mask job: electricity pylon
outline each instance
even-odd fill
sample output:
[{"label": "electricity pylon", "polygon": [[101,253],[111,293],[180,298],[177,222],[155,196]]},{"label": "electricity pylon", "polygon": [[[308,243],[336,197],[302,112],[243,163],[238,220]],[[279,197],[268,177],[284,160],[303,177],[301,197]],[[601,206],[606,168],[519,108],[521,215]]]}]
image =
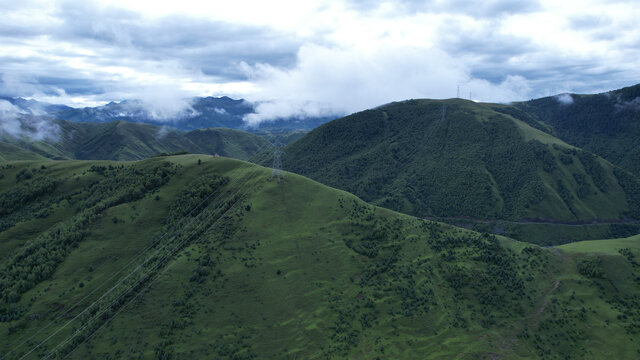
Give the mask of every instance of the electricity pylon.
[{"label": "electricity pylon", "polygon": [[279,183],[281,181],[282,171],[283,173],[282,166],[281,155],[285,153],[280,149],[280,144],[276,143],[274,146],[273,162],[272,167],[272,171],[270,179],[271,180],[275,177],[277,177]]}]

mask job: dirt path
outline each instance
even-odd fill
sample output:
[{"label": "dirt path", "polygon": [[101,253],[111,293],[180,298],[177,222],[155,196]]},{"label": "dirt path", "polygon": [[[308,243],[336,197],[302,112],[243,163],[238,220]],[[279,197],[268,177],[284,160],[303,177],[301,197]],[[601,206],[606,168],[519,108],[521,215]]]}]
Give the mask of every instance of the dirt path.
[{"label": "dirt path", "polygon": [[549,292],[548,291],[544,297],[545,299],[542,305],[542,306],[539,307],[538,312],[534,315],[534,319],[536,319],[542,314],[549,302],[549,301],[550,300],[546,299],[552,292],[558,288],[560,284],[560,280],[556,280],[551,290]]},{"label": "dirt path", "polygon": [[538,327],[540,317],[544,312],[549,303],[549,296],[560,287],[561,283],[560,278],[567,273],[569,264],[567,261],[567,256],[561,251],[555,248],[551,251],[561,258],[561,269],[555,276],[555,280],[549,289],[541,294],[537,302],[540,306],[535,306],[532,312],[518,321],[522,323],[518,326],[514,326],[513,330],[503,338],[501,342],[498,346],[499,352],[486,354],[491,359],[500,359],[502,354],[504,354],[517,343],[517,335],[525,329],[534,330]]},{"label": "dirt path", "polygon": [[542,297],[543,301],[542,305],[538,309],[538,311],[530,318],[536,322],[531,321],[533,326],[533,322],[537,326],[537,320],[543,312],[547,306],[549,302],[548,297],[560,286],[561,282],[559,278],[563,276],[567,273],[568,269],[567,256],[560,250],[556,248],[551,249],[556,255],[560,256],[562,260],[561,264],[562,268],[561,272],[556,276],[558,277],[555,281],[551,289],[545,293]]}]

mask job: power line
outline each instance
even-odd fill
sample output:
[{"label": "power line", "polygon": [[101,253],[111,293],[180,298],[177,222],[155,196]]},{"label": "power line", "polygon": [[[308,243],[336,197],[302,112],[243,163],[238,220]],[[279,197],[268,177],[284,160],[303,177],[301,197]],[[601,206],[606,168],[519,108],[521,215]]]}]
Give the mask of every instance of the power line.
[{"label": "power line", "polygon": [[[80,343],[73,348],[65,357],[65,359],[70,356],[73,351],[83,344],[89,340],[103,327],[117,316],[126,306],[134,301],[141,294],[145,291],[151,288],[151,285],[157,281],[163,273],[167,271],[168,267],[161,272],[156,274],[154,279],[150,280],[148,285],[145,286],[145,289],[140,290],[131,300],[127,301],[119,308],[117,312],[102,324]],[[206,234],[230,211],[242,200],[242,196],[240,196],[237,201],[218,218],[207,230],[202,233],[202,235]],[[244,195],[249,189],[245,189]],[[170,256],[168,257],[174,256],[175,253]]]},{"label": "power line", "polygon": [[[95,289],[46,326],[38,331],[3,356],[6,356],[13,352],[30,340],[39,333],[50,326],[64,316],[71,310],[88,298],[92,294],[99,289],[110,280],[123,271],[139,257],[160,243],[162,239],[171,233],[170,232],[163,235],[160,239],[153,241],[151,245],[141,251],[135,256],[119,271],[110,277]],[[27,356],[49,340],[81,315],[88,309],[114,290],[119,285],[137,271],[154,256],[150,256],[133,270],[126,276],[120,280],[109,290],[72,319],[48,337],[22,357],[23,358]],[[190,227],[204,212],[204,210],[194,218],[180,230],[176,230],[171,237],[175,238],[177,234],[182,234],[186,228]],[[187,215],[189,216],[204,203],[212,197],[218,190],[217,188],[201,202],[190,210]],[[254,157],[264,157],[266,154],[260,152],[267,144],[259,148]],[[226,190],[218,194],[214,200],[209,204],[205,210],[219,198],[223,194],[230,191]],[[170,241],[168,241],[154,252],[157,253],[167,246]],[[235,190],[234,195],[238,193],[241,187],[239,185]],[[245,179],[243,184],[248,182],[253,176]],[[185,216],[179,223],[179,225],[183,223],[187,217]],[[255,169],[259,169],[258,165]]]},{"label": "power line", "polygon": [[[163,262],[167,261],[181,250],[183,246],[187,241],[192,239],[196,236],[204,234],[210,229],[242,200],[242,196],[249,190],[246,187],[245,190],[241,196],[221,215],[217,218],[207,231],[198,234],[198,231],[195,231],[188,237],[182,240],[176,248],[168,254],[163,255],[163,257],[154,267],[150,272],[152,280],[147,279],[146,282],[153,282],[157,277],[156,271],[166,264]],[[61,348],[74,338],[89,325],[91,321],[99,317],[116,304],[132,290],[137,286],[143,284],[144,279],[132,285],[113,300],[99,312],[94,315],[91,319],[87,320],[86,324],[81,327],[50,351],[43,359],[47,359],[58,351],[57,349]],[[101,324],[98,328],[92,331],[90,337],[101,328],[105,324]],[[129,302],[124,298],[124,304],[120,305],[123,307]],[[69,354],[75,350],[83,341],[72,349]],[[120,311],[113,315],[108,319],[112,319]],[[140,292],[138,292],[134,298],[136,298]],[[238,192],[237,190],[234,195]],[[202,227],[203,229],[206,225]]]}]

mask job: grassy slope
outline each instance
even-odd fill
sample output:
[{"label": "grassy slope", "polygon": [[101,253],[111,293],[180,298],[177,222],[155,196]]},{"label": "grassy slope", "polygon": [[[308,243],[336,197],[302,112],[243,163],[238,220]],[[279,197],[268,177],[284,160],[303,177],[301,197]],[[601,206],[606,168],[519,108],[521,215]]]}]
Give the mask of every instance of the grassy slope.
[{"label": "grassy slope", "polygon": [[39,160],[44,159],[44,157],[32,151],[13,145],[9,143],[0,141],[0,161],[30,160]]},{"label": "grassy slope", "polygon": [[[237,207],[223,220],[196,221],[210,229],[188,243],[162,267],[152,281],[127,298],[126,306],[107,312],[98,330],[86,343],[78,340],[71,358],[172,358],[427,358],[440,359],[515,358],[631,358],[638,355],[638,334],[630,333],[640,322],[632,301],[623,306],[615,299],[633,300],[640,288],[634,280],[639,268],[616,254],[602,262],[607,281],[578,274],[576,262],[594,255],[533,247],[504,238],[496,242],[472,232],[407,216],[366,204],[353,196],[290,173],[282,184],[268,181],[270,170],[229,159],[188,155],[154,159],[130,164],[143,171],[167,160],[179,166],[166,183],[137,200],[107,208],[89,227],[88,235],[68,254],[49,279],[45,279],[26,292],[17,305],[27,311],[17,320],[0,323],[0,348],[5,355],[33,334],[28,342],[6,356],[9,360],[30,349],[67,322],[72,322],[27,358],[41,357],[83,323],[73,317],[125,274],[109,278],[119,270],[133,268],[126,264],[158,235],[166,232],[160,224],[171,222],[175,202],[198,181],[221,175],[232,180],[223,189],[233,189],[236,184],[247,193]],[[8,191],[21,169],[31,167],[34,178],[66,179],[55,190],[61,196],[102,180],[99,172],[87,171],[95,162],[70,161],[66,162],[25,162],[1,169],[0,190]],[[74,206],[82,195],[52,204],[53,209],[47,217],[26,220],[1,233],[2,262],[30,238],[79,211]],[[222,189],[214,206],[231,195]],[[67,314],[45,329],[37,332],[67,310]],[[640,253],[636,247],[630,250],[637,257]],[[48,195],[35,202],[46,202]]]},{"label": "grassy slope", "polygon": [[[326,124],[285,148],[284,167],[327,184],[347,190],[373,203],[418,216],[468,216],[474,218],[502,219],[541,218],[571,221],[599,218],[619,218],[630,210],[628,203],[632,197],[624,192],[613,172],[613,166],[601,159],[580,151],[510,115],[494,111],[494,104],[478,104],[461,100],[434,101],[430,100],[412,100],[358,113]],[[446,107],[446,115],[442,116],[443,103]]]},{"label": "grassy slope", "polygon": [[248,159],[261,149],[263,149],[270,144],[265,138],[243,131],[231,129],[219,128],[210,128],[208,129],[200,129],[191,131],[184,134],[184,137],[188,139],[195,144],[203,152],[207,154],[215,154],[244,160]]},{"label": "grassy slope", "polygon": [[139,160],[164,152],[168,153],[176,151],[197,151],[198,147],[175,131],[168,131],[164,133],[159,127],[146,124],[139,124],[120,121],[96,125],[97,130],[89,134],[87,139],[75,150],[75,158],[82,159]]},{"label": "grassy slope", "polygon": [[601,240],[585,241],[562,245],[558,247],[564,251],[572,253],[597,253],[611,255],[619,255],[618,249],[629,248],[635,251],[640,250],[640,234],[632,237]]}]

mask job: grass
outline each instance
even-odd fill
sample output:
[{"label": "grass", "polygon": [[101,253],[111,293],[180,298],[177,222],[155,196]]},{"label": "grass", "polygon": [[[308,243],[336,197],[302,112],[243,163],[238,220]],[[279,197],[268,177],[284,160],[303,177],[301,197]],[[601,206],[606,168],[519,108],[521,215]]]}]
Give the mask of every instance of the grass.
[{"label": "grass", "polygon": [[[633,279],[639,269],[622,255],[609,254],[599,264],[606,278],[588,278],[578,271],[578,262],[601,254],[591,252],[574,254],[561,248],[547,249],[420,219],[364,203],[355,196],[288,172],[283,182],[269,181],[271,170],[237,160],[199,155],[180,155],[125,164],[143,170],[168,161],[177,167],[167,182],[141,198],[109,207],[89,225],[89,234],[70,251],[51,276],[24,293],[16,305],[25,311],[18,319],[0,323],[0,357],[11,359],[20,357],[69,321],[72,322],[26,358],[42,358],[76,329],[88,324],[98,329],[72,339],[69,358],[219,358],[240,359],[263,358],[392,358],[471,359],[496,357],[513,359],[596,358],[633,358],[638,352],[638,336],[633,329],[640,324],[633,301],[640,287]],[[177,225],[176,207],[199,182],[225,177],[230,181],[217,191],[217,199],[194,225],[205,229],[170,256],[147,281],[130,292],[114,288],[127,299],[95,319],[78,313],[121,279],[118,270],[131,270],[130,260],[159,236],[192,230]],[[47,167],[34,175],[62,180],[56,193],[77,190],[102,178],[90,169],[94,161],[18,162],[1,170],[0,189],[4,194],[15,182],[15,176],[25,167]],[[26,240],[49,228],[60,215],[56,209],[46,219],[30,220],[28,236],[20,223],[8,230]],[[238,185],[244,196],[220,218],[214,210],[235,198],[231,195]],[[7,236],[0,239],[5,249],[1,261],[22,244]],[[59,210],[77,214],[62,201]],[[640,256],[638,247],[629,247],[631,256]]]},{"label": "grass", "polygon": [[624,248],[628,248],[634,250],[640,250],[640,235],[619,239],[594,240],[590,241],[584,241],[558,246],[559,249],[569,253],[594,253],[610,255],[620,255],[619,250]]}]

